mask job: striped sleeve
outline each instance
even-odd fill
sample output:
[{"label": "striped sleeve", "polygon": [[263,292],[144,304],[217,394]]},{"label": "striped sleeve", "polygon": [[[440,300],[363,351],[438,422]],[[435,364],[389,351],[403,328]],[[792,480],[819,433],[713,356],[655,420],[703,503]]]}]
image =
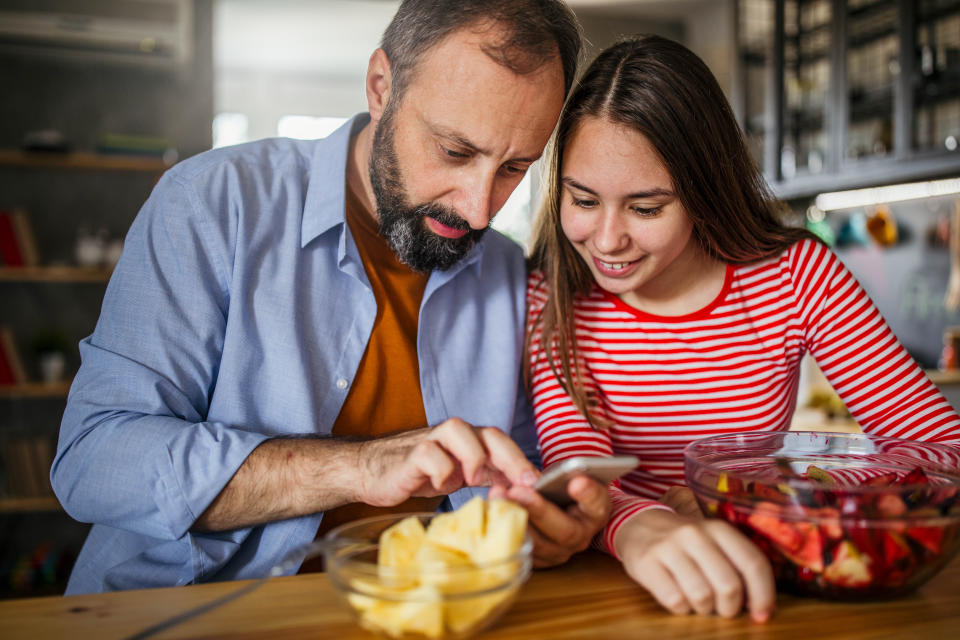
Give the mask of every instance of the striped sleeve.
[{"label": "striped sleeve", "polygon": [[873,303],[853,276],[827,247],[811,241],[797,243],[790,253],[790,266],[798,298],[798,308],[805,331],[807,347],[831,384],[865,432],[876,435],[942,443],[960,447],[960,417],[899,342]]},{"label": "striped sleeve", "polygon": [[[544,468],[575,456],[613,456],[613,449],[609,432],[593,429],[562,386],[548,364],[546,350],[540,339],[539,329],[531,334],[528,364],[531,368],[532,390],[536,428]],[[612,504],[611,518],[595,539],[593,545],[614,555],[613,539],[620,526],[633,515],[650,508],[670,509],[657,501],[629,494],[621,489],[619,480],[608,487]],[[528,308],[528,331],[546,303],[546,292],[542,274],[535,271],[530,277],[527,294]],[[589,387],[594,384],[587,369],[584,382]]]}]

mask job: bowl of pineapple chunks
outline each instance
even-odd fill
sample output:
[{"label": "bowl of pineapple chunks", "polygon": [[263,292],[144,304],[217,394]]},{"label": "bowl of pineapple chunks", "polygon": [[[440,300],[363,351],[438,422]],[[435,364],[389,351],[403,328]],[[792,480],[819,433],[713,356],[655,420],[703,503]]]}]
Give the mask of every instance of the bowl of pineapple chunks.
[{"label": "bowl of pineapple chunks", "polygon": [[685,476],[705,515],[725,519],[749,537],[770,560],[780,590],[831,599],[862,600],[892,598],[907,594],[932,577],[960,551],[960,450],[944,445],[861,434],[801,432],[749,432],[709,437],[691,443],[685,450]]},{"label": "bowl of pineapple chunks", "polygon": [[527,514],[523,508],[506,500],[475,497],[455,511],[442,513],[397,514],[363,519],[333,529],[326,536],[325,564],[328,577],[354,613],[359,624],[369,631],[391,638],[468,638],[491,626],[510,606],[530,573],[532,544],[527,531]]}]

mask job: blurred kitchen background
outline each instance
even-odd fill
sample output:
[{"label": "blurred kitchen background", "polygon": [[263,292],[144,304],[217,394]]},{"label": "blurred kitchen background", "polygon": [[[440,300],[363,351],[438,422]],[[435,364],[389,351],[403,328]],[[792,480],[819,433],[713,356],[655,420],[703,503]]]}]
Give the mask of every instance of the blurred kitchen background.
[{"label": "blurred kitchen background", "polygon": [[[399,2],[395,0],[0,0],[0,529],[0,598],[60,592],[86,528],[66,517],[51,494],[47,474],[70,381],[80,363],[76,343],[93,330],[108,277],[131,221],[159,176],[172,163],[210,148],[271,136],[320,138],[365,106],[363,81],[367,60]],[[570,0],[588,39],[587,59],[623,34],[653,32],[681,41],[707,61],[733,105],[755,157],[794,225],[806,225],[830,243],[871,295],[905,346],[955,406],[960,406],[960,145],[960,0]],[[814,365],[806,362],[796,418],[797,427],[857,428]],[[540,182],[534,169],[493,224],[523,244],[527,240]]]}]

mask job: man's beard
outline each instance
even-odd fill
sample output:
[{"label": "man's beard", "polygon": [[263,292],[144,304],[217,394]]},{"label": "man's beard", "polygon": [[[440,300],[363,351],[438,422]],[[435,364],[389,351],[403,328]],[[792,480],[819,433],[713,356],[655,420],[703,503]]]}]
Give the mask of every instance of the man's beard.
[{"label": "man's beard", "polygon": [[[462,260],[487,229],[471,229],[468,223],[451,208],[430,202],[412,206],[408,204],[406,193],[400,174],[394,146],[392,109],[388,107],[375,132],[369,170],[376,203],[380,233],[391,247],[401,262],[418,272],[427,273],[433,270],[445,270]],[[429,230],[424,220],[428,216],[453,229],[467,230],[466,234],[458,238],[443,237]]]}]

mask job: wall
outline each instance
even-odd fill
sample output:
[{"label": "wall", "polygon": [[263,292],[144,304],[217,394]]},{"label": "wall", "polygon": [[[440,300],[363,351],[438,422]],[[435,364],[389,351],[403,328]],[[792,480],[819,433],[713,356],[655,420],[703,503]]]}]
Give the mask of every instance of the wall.
[{"label": "wall", "polygon": [[[212,72],[212,0],[194,1],[194,50],[192,62],[182,69],[159,69],[135,65],[98,62],[79,56],[38,56],[0,47],[0,84],[4,89],[0,107],[0,148],[18,148],[26,132],[43,129],[59,129],[74,150],[93,150],[104,133],[137,134],[169,138],[182,158],[210,148],[213,107]],[[52,170],[0,166],[0,208],[22,207],[29,212],[43,264],[71,264],[78,228],[84,227],[93,232],[102,229],[112,237],[123,237],[158,176],[150,173]],[[0,322],[11,325],[23,343],[39,325],[57,324],[74,342],[92,331],[98,314],[103,285],[79,284],[3,284],[4,312]],[[0,9],[18,6],[23,3],[0,0]],[[79,363],[73,353],[73,369]]]},{"label": "wall", "polygon": [[853,210],[828,213],[826,220],[839,238],[834,250],[862,285],[903,345],[924,368],[936,368],[942,351],[944,330],[947,326],[960,325],[960,310],[946,310],[944,301],[950,268],[949,251],[943,243],[930,241],[938,225],[948,225],[954,205],[953,197],[939,197],[891,204],[888,209],[896,220],[899,238],[897,244],[883,249],[860,231],[866,216],[872,215],[872,210]]}]

